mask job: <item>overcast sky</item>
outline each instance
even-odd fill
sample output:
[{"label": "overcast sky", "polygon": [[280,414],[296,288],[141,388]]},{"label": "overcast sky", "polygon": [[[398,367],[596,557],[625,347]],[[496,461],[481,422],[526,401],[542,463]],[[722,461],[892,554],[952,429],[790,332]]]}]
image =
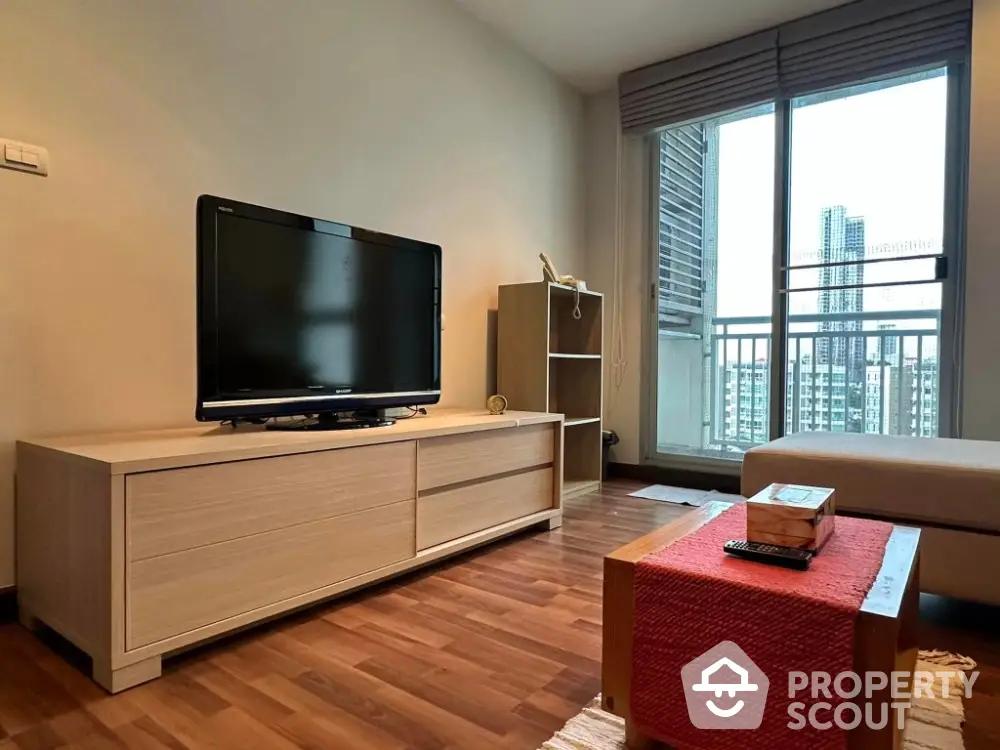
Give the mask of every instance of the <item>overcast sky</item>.
[{"label": "overcast sky", "polygon": [[[930,241],[934,253],[940,249],[943,226],[947,77],[941,76],[863,94],[793,109],[790,249],[792,265],[818,262],[821,209],[842,204],[850,216],[864,217],[867,247],[911,241]],[[718,317],[771,315],[771,300],[774,146],[774,115],[766,115],[724,124],[720,129]],[[936,285],[864,290],[865,311],[901,309],[939,309],[940,287]],[[933,263],[881,263],[866,268],[866,282],[924,278],[933,275]],[[791,294],[791,313],[816,313],[817,293]],[[817,282],[816,271],[793,272],[792,286],[814,286]]]}]

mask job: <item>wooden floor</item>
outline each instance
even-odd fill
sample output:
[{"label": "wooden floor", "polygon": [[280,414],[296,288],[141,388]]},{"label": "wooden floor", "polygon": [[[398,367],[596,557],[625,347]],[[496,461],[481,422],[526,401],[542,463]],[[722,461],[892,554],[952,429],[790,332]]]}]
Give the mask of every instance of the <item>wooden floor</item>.
[{"label": "wooden floor", "polygon": [[[87,679],[79,658],[53,635],[40,640],[15,624],[0,625],[0,748],[47,750],[66,747],[152,750],[191,748],[358,749],[520,748],[534,750],[599,691],[602,555],[685,512],[679,507],[625,496],[636,484],[614,481],[603,494],[579,498],[568,504],[564,528],[553,532],[532,532],[392,583],[225,640],[166,662],[164,678],[111,698]],[[993,610],[930,600],[926,601],[923,646],[961,651],[979,660],[983,671],[968,709],[967,750],[1000,748],[1000,614]]]}]

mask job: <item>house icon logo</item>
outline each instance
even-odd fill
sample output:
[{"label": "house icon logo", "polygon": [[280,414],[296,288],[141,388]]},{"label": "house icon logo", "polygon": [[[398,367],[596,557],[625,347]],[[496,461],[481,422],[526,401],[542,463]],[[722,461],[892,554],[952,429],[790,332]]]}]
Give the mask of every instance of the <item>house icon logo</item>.
[{"label": "house icon logo", "polygon": [[763,720],[769,683],[768,678],[737,644],[727,641],[720,644],[693,660],[682,668],[682,677],[690,719],[698,729],[750,730],[759,728]]}]

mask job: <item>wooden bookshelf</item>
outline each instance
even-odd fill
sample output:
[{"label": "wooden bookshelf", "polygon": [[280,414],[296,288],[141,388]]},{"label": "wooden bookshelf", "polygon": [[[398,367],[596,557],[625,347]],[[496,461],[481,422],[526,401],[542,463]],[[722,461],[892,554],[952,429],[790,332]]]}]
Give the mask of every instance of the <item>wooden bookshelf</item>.
[{"label": "wooden bookshelf", "polygon": [[589,291],[580,294],[580,320],[573,317],[577,294],[572,287],[544,282],[500,285],[498,297],[497,367],[499,392],[506,397],[510,408],[565,414],[563,444],[564,458],[563,497],[568,498],[598,490],[601,486],[602,464],[603,345],[603,294]]}]

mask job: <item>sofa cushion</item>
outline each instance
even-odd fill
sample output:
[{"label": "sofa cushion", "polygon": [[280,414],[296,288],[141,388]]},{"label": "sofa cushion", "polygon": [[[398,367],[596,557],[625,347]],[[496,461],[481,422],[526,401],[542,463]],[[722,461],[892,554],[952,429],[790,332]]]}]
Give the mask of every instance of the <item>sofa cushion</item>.
[{"label": "sofa cushion", "polygon": [[835,488],[837,510],[880,517],[1000,532],[1000,442],[836,433],[806,432],[789,436],[750,450],[744,457],[741,482],[743,494],[749,497],[773,482],[783,482]]}]

